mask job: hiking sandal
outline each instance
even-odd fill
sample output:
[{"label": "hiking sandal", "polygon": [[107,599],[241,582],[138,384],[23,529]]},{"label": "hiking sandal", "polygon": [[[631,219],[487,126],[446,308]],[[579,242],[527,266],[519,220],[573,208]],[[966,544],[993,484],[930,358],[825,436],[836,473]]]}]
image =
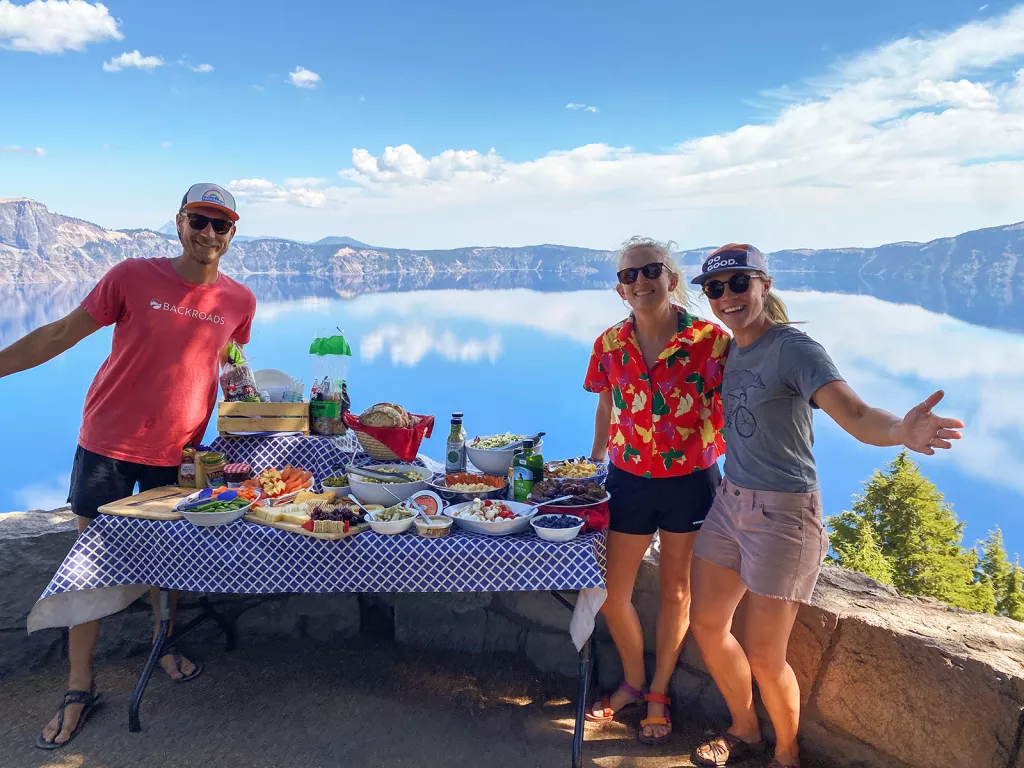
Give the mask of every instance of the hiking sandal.
[{"label": "hiking sandal", "polygon": [[[614,711],[611,707],[610,696],[606,695],[599,700],[598,704],[591,707],[585,714],[585,720],[592,722],[601,723],[613,721],[617,714],[632,706],[636,706],[643,697],[642,691],[634,688],[624,680],[617,689],[624,691],[630,695],[631,699],[624,704],[618,711]],[[599,707],[601,711],[601,715],[593,714]]]},{"label": "hiking sandal", "polygon": [[176,683],[184,683],[195,679],[201,675],[204,670],[204,666],[201,663],[193,661],[194,669],[192,673],[185,676],[182,670],[183,655],[179,652],[174,644],[172,643],[166,645],[164,652],[160,655],[160,660],[169,655],[171,656],[176,670],[183,677],[170,679]]},{"label": "hiking sandal", "polygon": [[[692,756],[696,765],[719,768],[754,757],[761,755],[767,746],[763,739],[755,743],[747,742],[727,731],[719,736],[701,745],[694,750]],[[703,756],[700,751],[710,752],[712,756],[711,760]]]},{"label": "hiking sandal", "polygon": [[[671,712],[670,711],[671,699],[666,695],[649,692],[644,697],[647,702],[661,703],[664,707],[664,717],[649,717],[641,720],[638,735],[639,742],[647,745],[654,746],[662,744],[669,740],[672,734]],[[668,728],[668,732],[661,736],[645,736],[643,730],[650,726],[664,726]]]},{"label": "hiking sandal", "polygon": [[67,690],[58,711],[57,732],[55,739],[63,729],[66,708],[73,704],[80,704],[84,705],[75,728],[70,734],[66,742],[46,741],[44,731],[40,731],[35,742],[36,747],[43,750],[55,750],[66,746],[72,742],[83,728],[91,713],[99,704],[101,697],[96,691],[95,681],[93,682],[89,691],[79,690]]}]

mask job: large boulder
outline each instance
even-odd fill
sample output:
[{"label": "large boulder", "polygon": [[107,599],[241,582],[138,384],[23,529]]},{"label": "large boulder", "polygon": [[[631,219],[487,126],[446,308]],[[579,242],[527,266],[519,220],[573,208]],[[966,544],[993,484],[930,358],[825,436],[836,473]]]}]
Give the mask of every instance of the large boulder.
[{"label": "large boulder", "polygon": [[[907,765],[934,768],[960,768],[967,765],[1010,766],[1018,756],[1018,736],[1024,704],[1024,625],[1012,620],[960,610],[929,599],[903,598],[865,577],[835,568],[826,568],[816,590],[813,607],[837,619],[821,661],[807,716],[826,727]],[[828,753],[827,740],[815,746]],[[803,649],[806,658],[815,654]]]}]

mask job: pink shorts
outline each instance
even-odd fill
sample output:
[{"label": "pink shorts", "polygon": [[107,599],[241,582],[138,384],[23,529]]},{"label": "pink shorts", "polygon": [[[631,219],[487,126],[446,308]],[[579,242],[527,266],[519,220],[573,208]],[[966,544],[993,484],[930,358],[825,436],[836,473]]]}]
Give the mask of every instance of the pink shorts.
[{"label": "pink shorts", "polygon": [[792,493],[751,490],[739,487],[724,479],[718,489],[715,499],[695,541],[694,555],[705,561],[737,572],[745,586],[752,592],[785,600],[809,602],[829,546],[828,536],[823,523],[820,492]]}]

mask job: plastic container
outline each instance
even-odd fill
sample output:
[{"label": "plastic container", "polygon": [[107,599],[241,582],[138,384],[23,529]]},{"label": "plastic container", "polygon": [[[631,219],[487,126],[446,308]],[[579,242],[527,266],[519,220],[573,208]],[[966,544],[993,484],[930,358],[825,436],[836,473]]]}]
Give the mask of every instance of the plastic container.
[{"label": "plastic container", "polygon": [[205,487],[214,488],[225,487],[227,482],[224,471],[227,465],[227,458],[224,454],[217,452],[211,451],[202,455],[201,462],[206,483]]},{"label": "plastic container", "polygon": [[310,401],[310,433],[320,435],[342,435],[347,433],[348,429],[343,415],[348,412],[351,404],[346,381],[351,366],[352,354],[350,346],[342,334],[315,339],[309,349],[313,377]]}]

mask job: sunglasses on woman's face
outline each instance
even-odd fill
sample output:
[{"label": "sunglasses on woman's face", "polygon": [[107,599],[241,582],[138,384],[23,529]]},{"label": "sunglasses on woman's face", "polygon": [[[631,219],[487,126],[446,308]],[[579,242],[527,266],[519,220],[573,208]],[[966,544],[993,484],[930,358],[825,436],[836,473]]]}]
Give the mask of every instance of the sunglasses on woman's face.
[{"label": "sunglasses on woman's face", "polygon": [[620,283],[626,285],[635,283],[640,273],[649,280],[655,280],[659,278],[665,269],[665,264],[658,262],[650,263],[638,268],[634,267],[623,269],[617,272],[617,276]]},{"label": "sunglasses on woman's face", "polygon": [[219,235],[227,234],[230,230],[233,224],[231,221],[225,219],[211,218],[200,214],[192,213],[187,213],[186,217],[190,227],[197,231],[203,231],[208,224],[212,225],[214,232]]},{"label": "sunglasses on woman's face", "polygon": [[703,291],[708,298],[714,300],[720,299],[724,295],[726,284],[732,293],[738,295],[747,292],[754,276],[748,273],[736,273],[730,277],[727,281],[715,280],[708,280],[703,285]]}]

